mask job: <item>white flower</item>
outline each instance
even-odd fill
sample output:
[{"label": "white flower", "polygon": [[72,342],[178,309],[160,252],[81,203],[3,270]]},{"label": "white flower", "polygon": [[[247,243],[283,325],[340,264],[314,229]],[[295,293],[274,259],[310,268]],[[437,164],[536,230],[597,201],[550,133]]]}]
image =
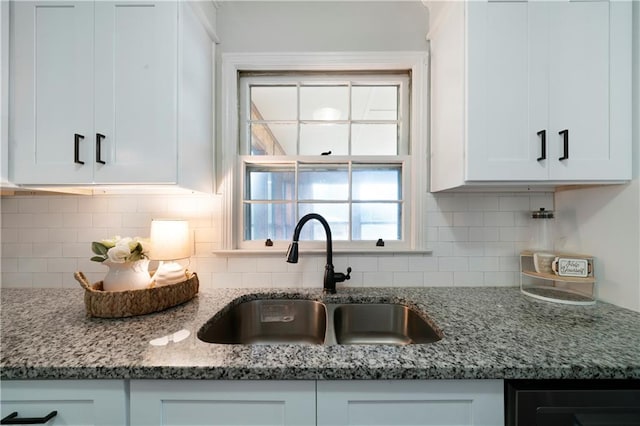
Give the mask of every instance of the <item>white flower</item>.
[{"label": "white flower", "polygon": [[108,259],[112,262],[117,263],[122,263],[126,262],[128,257],[131,253],[128,243],[123,244],[119,243],[114,246],[114,247],[110,248],[107,252]]}]

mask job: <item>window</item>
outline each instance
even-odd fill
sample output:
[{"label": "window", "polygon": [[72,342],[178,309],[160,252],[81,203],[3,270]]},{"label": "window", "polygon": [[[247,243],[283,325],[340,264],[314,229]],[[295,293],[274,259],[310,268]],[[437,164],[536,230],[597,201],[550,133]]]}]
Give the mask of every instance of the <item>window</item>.
[{"label": "window", "polygon": [[[421,174],[413,172],[414,152],[427,152],[415,142],[419,127],[412,124],[415,92],[412,88],[416,67],[386,64],[379,69],[358,64],[351,69],[344,63],[335,70],[306,68],[299,66],[274,70],[273,65],[260,69],[260,58],[246,70],[237,63],[225,68],[223,56],[223,65],[229,84],[235,70],[235,106],[231,99],[234,90],[228,91],[228,111],[239,111],[235,121],[230,113],[223,136],[232,136],[234,123],[237,143],[234,164],[229,157],[233,150],[227,150],[223,155],[234,170],[233,198],[228,200],[234,211],[231,215],[234,229],[232,248],[263,248],[267,239],[284,246],[290,241],[296,222],[305,214],[315,212],[325,217],[330,224],[335,248],[375,248],[379,238],[391,249],[411,249],[420,244],[417,240],[415,196],[422,186],[415,178]],[[312,220],[303,229],[301,240],[317,241],[324,245],[325,235],[321,225]]]}]

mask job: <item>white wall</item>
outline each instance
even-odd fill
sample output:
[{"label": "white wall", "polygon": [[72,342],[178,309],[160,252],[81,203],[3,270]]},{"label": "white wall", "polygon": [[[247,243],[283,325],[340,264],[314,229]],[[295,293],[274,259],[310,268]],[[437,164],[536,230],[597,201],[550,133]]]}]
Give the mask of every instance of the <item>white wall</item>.
[{"label": "white wall", "polygon": [[[229,257],[212,255],[212,251],[221,247],[221,221],[222,197],[218,195],[151,195],[49,196],[38,195],[2,198],[2,287],[75,287],[72,272],[82,270],[94,282],[103,278],[106,267],[89,261],[91,241],[114,236],[147,236],[151,218],[182,217],[188,219],[195,234],[196,249],[190,268],[198,272],[203,287],[296,287],[322,287],[324,256],[302,256],[298,265],[289,265],[280,257]],[[423,230],[433,255],[363,256],[335,255],[336,270],[341,271],[352,265],[353,273],[349,286],[514,286],[519,284],[518,253],[528,242],[529,211],[542,207],[553,209],[553,194],[482,193],[478,194],[424,194],[426,216]],[[219,52],[305,51],[405,51],[426,49],[427,10],[420,2],[323,2],[315,4],[308,2],[222,2],[218,11]]]},{"label": "white wall", "polygon": [[217,28],[221,43],[219,47],[221,52],[274,52],[293,51],[297,52],[364,51],[398,51],[427,50],[425,35],[428,24],[427,10],[419,0],[406,1],[222,1],[218,10]]},{"label": "white wall", "polygon": [[597,257],[596,261],[597,295],[603,300],[640,312],[640,123],[640,2],[635,1],[633,5],[633,115],[633,178],[629,185],[565,191],[556,193],[555,202],[562,236],[566,238],[564,248],[592,254]]}]

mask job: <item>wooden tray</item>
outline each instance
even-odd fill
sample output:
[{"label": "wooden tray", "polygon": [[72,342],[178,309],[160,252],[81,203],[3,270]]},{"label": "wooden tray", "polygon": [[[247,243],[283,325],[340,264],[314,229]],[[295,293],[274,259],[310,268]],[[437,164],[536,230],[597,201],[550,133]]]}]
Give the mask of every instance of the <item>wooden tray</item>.
[{"label": "wooden tray", "polygon": [[84,298],[87,316],[103,318],[120,318],[141,315],[161,311],[186,302],[192,299],[198,293],[199,285],[198,276],[194,273],[190,273],[190,277],[185,281],[171,285],[133,290],[109,292],[102,290],[102,281],[90,284],[83,272],[75,272],[74,277],[85,290]]}]

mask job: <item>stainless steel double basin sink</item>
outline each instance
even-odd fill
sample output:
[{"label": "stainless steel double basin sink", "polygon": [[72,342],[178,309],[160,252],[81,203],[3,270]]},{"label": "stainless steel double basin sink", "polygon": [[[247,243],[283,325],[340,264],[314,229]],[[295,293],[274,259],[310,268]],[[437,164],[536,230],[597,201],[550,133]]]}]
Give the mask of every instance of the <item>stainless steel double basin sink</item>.
[{"label": "stainless steel double basin sink", "polygon": [[215,316],[198,330],[198,338],[204,342],[220,344],[307,344],[326,345],[383,344],[398,345],[431,343],[442,339],[442,333],[417,312],[408,306],[394,303],[346,303],[336,304],[300,299],[259,299],[240,303],[229,308],[220,315]]}]

